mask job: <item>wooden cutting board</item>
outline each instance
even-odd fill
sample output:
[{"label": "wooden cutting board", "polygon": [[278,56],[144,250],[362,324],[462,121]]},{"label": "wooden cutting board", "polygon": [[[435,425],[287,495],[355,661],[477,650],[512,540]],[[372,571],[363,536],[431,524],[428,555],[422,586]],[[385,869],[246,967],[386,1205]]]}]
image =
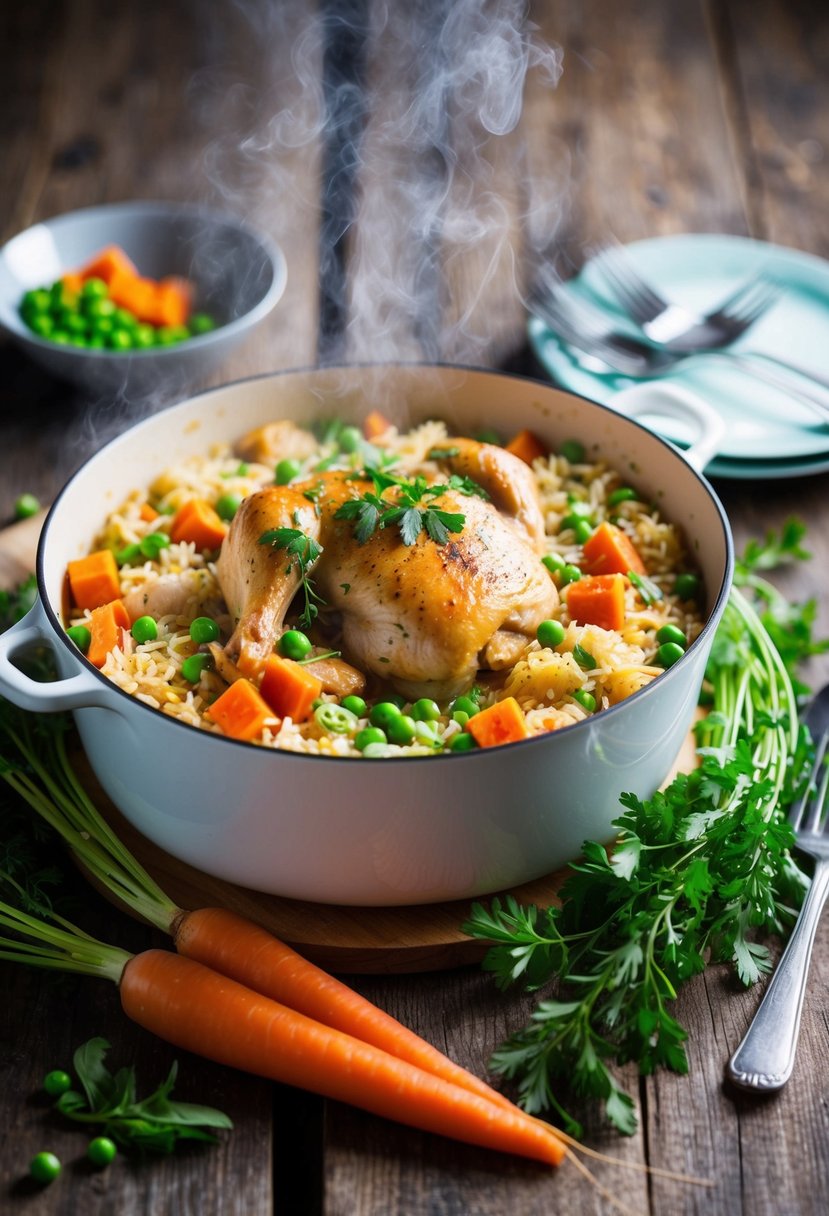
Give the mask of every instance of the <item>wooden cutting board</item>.
[{"label": "wooden cutting board", "polygon": [[[78,744],[78,765],[86,789],[124,842],[163,889],[182,908],[221,905],[257,921],[321,966],[345,974],[399,974],[446,969],[480,961],[487,947],[463,934],[459,928],[469,913],[470,900],[427,905],[385,908],[324,905],[267,895],[214,878],[178,860],[147,840],[121,815],[99,786]],[[33,570],[36,547],[43,514],[0,531],[0,586],[13,586]],[[511,889],[518,901],[546,906],[556,900],[557,892],[567,873],[566,869]],[[694,738],[690,735],[673,771],[680,771],[694,763]]]}]

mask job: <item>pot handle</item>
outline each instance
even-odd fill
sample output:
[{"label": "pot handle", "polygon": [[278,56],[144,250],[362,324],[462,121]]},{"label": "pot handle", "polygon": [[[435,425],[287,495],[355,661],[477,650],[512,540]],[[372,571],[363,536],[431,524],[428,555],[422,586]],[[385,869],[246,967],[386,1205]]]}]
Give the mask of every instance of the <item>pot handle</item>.
[{"label": "pot handle", "polygon": [[612,399],[611,407],[631,418],[651,417],[655,419],[667,418],[691,426],[691,434],[687,446],[679,447],[680,453],[697,472],[701,472],[717,453],[726,428],[723,418],[699,396],[682,386],[666,381],[635,385],[622,391]]},{"label": "pot handle", "polygon": [[29,677],[12,662],[15,655],[37,645],[53,648],[54,633],[46,617],[39,598],[24,618],[0,635],[0,693],[18,707],[34,712],[52,712],[83,707],[95,706],[113,709],[115,699],[88,670],[79,670],[75,675],[46,682],[40,682]]}]

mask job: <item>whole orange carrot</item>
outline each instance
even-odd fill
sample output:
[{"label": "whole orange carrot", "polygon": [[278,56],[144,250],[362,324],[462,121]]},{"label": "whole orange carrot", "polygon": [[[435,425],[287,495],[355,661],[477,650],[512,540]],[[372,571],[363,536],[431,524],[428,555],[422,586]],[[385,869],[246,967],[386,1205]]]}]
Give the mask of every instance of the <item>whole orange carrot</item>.
[{"label": "whole orange carrot", "polygon": [[162,950],[150,950],[132,957],[123,969],[119,985],[122,1005],[129,1018],[172,1044],[217,1062],[350,1104],[401,1123],[472,1144],[559,1165],[568,1152],[550,1128],[515,1107],[509,1109],[422,1070],[364,1042],[315,1021],[191,960]]}]

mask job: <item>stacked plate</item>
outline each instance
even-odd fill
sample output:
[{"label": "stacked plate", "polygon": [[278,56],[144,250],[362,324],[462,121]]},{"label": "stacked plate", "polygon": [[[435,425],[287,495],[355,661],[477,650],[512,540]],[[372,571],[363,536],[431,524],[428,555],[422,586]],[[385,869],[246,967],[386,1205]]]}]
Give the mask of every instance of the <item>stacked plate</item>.
[{"label": "stacked plate", "polygon": [[[780,298],[732,349],[776,356],[829,377],[829,262],[804,253],[738,237],[699,234],[640,241],[626,247],[638,270],[666,297],[703,312],[716,305],[751,274],[759,271],[782,287]],[[696,392],[720,414],[726,424],[719,451],[706,470],[709,475],[745,479],[787,478],[829,471],[829,415],[822,419],[816,411],[734,367],[708,356],[697,359],[691,358],[670,373],[670,381]],[[599,374],[583,366],[579,353],[560,340],[539,318],[531,317],[528,335],[537,358],[557,384],[611,407],[619,392],[640,381],[618,374]],[[615,306],[599,269],[590,261],[563,290],[602,304],[611,314]]]}]

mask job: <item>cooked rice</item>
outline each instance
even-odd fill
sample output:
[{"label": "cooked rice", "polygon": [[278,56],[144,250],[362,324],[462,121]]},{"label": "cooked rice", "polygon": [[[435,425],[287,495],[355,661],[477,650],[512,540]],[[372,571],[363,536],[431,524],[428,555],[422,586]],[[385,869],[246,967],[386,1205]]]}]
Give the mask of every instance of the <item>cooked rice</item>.
[{"label": "cooked rice", "polygon": [[[553,650],[532,641],[512,668],[498,678],[481,679],[480,707],[513,695],[523,710],[531,735],[565,727],[590,716],[574,694],[591,693],[597,711],[620,702],[658,676],[656,631],[667,622],[678,626],[691,644],[703,625],[693,602],[680,602],[672,590],[676,573],[693,569],[680,529],[663,519],[653,505],[634,497],[608,508],[608,494],[624,484],[618,472],[604,463],[572,464],[562,455],[552,454],[533,464],[544,513],[549,553],[578,566],[582,548],[571,528],[561,528],[575,501],[587,504],[593,525],[609,518],[628,534],[645,562],[649,580],[660,589],[662,598],[646,604],[636,587],[627,583],[625,625],[618,633],[568,620],[565,588],[561,597],[560,618],[566,629],[563,642]],[[153,558],[120,567],[121,595],[150,588],[165,576],[176,576],[190,593],[180,611],[157,618],[157,639],[139,645],[125,631],[123,646],[110,652],[101,671],[122,689],[153,708],[203,730],[222,733],[204,712],[227,687],[216,671],[205,667],[197,684],[191,684],[181,675],[182,662],[201,649],[190,639],[189,625],[196,616],[212,616],[225,640],[234,628],[222,597],[214,563],[188,543],[170,544]],[[171,517],[187,500],[196,497],[213,502],[228,492],[244,497],[273,482],[273,466],[241,461],[227,445],[170,467],[155,480],[148,493],[136,490],[108,517],[93,547],[118,551],[160,531],[169,534]],[[264,730],[260,745],[320,756],[433,755],[463,729],[446,705],[433,728],[435,740],[416,739],[410,746],[371,745],[361,753],[353,744],[354,734],[327,734],[314,719],[296,724],[288,718]],[[394,471],[406,474],[427,465],[430,451],[450,438],[444,423],[432,420],[401,435],[393,427],[375,443],[399,458]],[[585,671],[573,656],[577,645],[591,654],[596,665]],[[148,522],[140,514],[149,498],[160,516]],[[319,448],[315,461],[336,451],[336,446]],[[74,616],[70,624],[85,624],[89,612]],[[368,718],[360,718],[357,731],[368,724]]]}]

